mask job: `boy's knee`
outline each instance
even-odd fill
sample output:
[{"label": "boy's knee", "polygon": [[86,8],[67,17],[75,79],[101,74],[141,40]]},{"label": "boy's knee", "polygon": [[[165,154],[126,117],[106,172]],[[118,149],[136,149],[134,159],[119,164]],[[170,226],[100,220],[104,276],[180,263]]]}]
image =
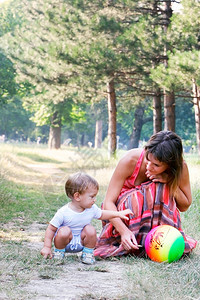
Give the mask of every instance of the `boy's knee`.
[{"label": "boy's knee", "polygon": [[89,224],[90,225],[86,225],[83,229],[81,235],[82,237],[84,235],[90,237],[88,236],[94,237],[92,236],[96,236],[96,230],[93,226]]},{"label": "boy's knee", "polygon": [[72,237],[72,233],[70,228],[66,226],[61,227],[58,231],[57,236],[62,239],[64,239],[69,238],[71,241]]},{"label": "boy's knee", "polygon": [[90,248],[94,248],[97,240],[97,237],[95,228],[91,225],[86,225],[83,229],[81,234],[81,238],[82,244],[84,247]]}]

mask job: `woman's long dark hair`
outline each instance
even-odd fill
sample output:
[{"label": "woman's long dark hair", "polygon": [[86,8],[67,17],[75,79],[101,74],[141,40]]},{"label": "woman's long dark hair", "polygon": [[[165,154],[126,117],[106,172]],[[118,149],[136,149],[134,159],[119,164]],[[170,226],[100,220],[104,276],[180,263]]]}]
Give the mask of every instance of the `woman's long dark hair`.
[{"label": "woman's long dark hair", "polygon": [[167,171],[169,175],[169,179],[168,183],[170,190],[170,191],[173,195],[178,185],[178,182],[182,171],[183,163],[183,148],[181,138],[175,133],[171,131],[161,131],[157,133],[151,136],[151,137],[145,146],[146,158],[148,159],[149,152],[150,153],[158,160],[167,164],[169,166],[168,167]]}]

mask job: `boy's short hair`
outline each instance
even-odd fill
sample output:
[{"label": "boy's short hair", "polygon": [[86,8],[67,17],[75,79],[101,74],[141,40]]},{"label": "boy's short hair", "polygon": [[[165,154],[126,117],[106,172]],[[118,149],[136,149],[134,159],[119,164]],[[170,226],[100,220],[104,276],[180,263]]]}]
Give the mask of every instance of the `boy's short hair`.
[{"label": "boy's short hair", "polygon": [[74,194],[77,192],[81,194],[82,194],[91,186],[95,187],[98,191],[99,189],[99,185],[97,181],[94,178],[87,174],[83,172],[80,172],[73,174],[70,176],[69,177],[65,184],[65,191],[67,195],[69,198],[73,198]]}]

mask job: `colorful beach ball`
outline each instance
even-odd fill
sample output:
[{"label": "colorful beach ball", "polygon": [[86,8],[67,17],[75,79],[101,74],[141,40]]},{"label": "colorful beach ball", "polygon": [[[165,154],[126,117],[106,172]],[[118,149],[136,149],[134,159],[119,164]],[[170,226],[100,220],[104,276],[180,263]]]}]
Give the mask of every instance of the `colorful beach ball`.
[{"label": "colorful beach ball", "polygon": [[176,261],[181,257],[184,251],[185,245],[184,239],[180,231],[172,226],[168,225],[161,225],[154,228],[148,233],[146,238],[145,241],[145,250],[149,258],[154,261],[159,262],[167,262],[172,263],[170,262]]}]

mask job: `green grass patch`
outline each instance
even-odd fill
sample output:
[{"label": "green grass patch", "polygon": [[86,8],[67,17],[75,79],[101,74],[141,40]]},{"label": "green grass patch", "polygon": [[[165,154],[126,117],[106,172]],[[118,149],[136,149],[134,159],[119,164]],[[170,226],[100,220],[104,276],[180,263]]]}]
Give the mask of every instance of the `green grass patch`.
[{"label": "green grass patch", "polygon": [[59,196],[52,191],[47,192],[47,186],[42,186],[41,189],[36,188],[20,184],[15,184],[9,181],[3,180],[0,186],[0,198],[1,208],[0,219],[1,223],[6,223],[11,221],[14,219],[23,218],[23,224],[28,225],[35,221],[42,222],[47,222],[53,215],[58,208],[58,207],[63,205],[67,202],[66,196],[64,192]]},{"label": "green grass patch", "polygon": [[18,151],[17,156],[22,157],[26,157],[32,160],[33,161],[38,162],[53,163],[55,163],[57,164],[62,163],[57,160],[43,156],[40,155],[35,153],[33,153],[19,152]]}]

